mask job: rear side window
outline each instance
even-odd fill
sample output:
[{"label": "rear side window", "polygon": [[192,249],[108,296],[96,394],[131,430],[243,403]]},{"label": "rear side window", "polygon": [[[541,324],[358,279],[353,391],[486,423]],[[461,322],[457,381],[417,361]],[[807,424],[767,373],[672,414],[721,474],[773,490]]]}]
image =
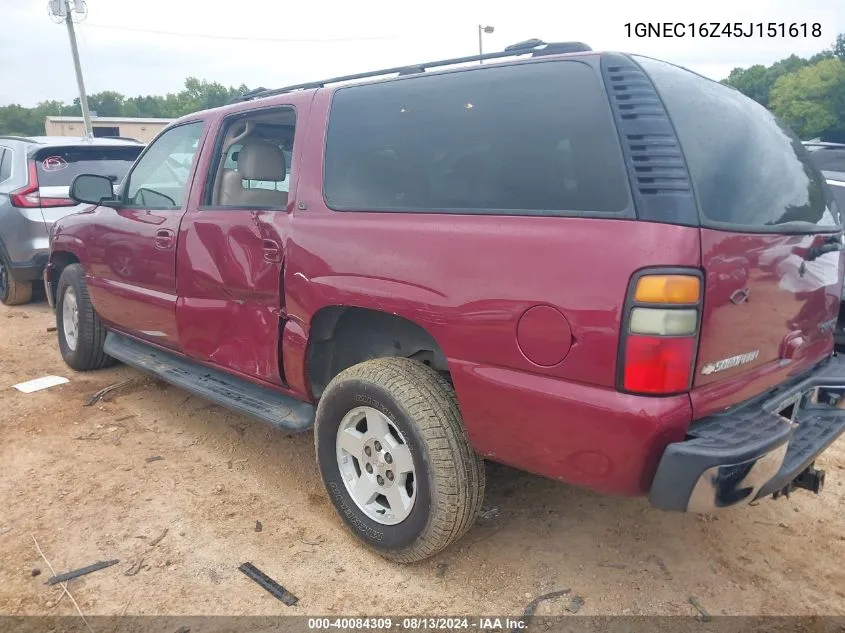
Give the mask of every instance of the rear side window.
[{"label": "rear side window", "polygon": [[666,107],[680,141],[696,191],[704,225],[754,231],[780,232],[828,230],[840,224],[839,213],[808,153],[794,133],[763,107],[735,90],[670,64],[647,58],[635,57],[651,78]]},{"label": "rear side window", "polygon": [[115,182],[120,181],[126,174],[134,161],[143,149],[143,145],[120,147],[53,147],[39,150],[34,157],[38,174],[38,182],[40,186],[69,186],[76,176],[82,174],[94,174],[110,177]]},{"label": "rear side window", "polygon": [[593,67],[576,61],[557,61],[463,71],[339,89],[334,95],[328,128],[325,167],[325,198],[331,209],[353,210],[548,215],[572,213],[620,213],[628,207],[629,191],[618,141],[604,89]]}]

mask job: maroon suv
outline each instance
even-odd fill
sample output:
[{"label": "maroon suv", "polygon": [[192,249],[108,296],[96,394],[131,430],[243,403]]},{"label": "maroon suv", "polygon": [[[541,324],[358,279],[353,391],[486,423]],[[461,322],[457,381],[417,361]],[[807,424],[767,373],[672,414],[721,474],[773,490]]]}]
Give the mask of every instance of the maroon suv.
[{"label": "maroon suv", "polygon": [[79,176],[72,187],[74,199],[95,205],[56,224],[45,282],[56,311],[61,354],[75,370],[96,369],[119,359],[212,400],[291,432],[314,428],[317,459],[328,492],[341,517],[362,540],[392,560],[408,562],[431,556],[462,535],[473,523],[483,500],[485,458],[614,495],[649,495],[652,505],[666,510],[709,511],[804,487],[819,492],[824,474],[813,461],[844,429],[845,364],[831,353],[843,273],[841,217],[828,189],[798,139],[766,110],[734,90],[668,63],[633,55],[593,52],[586,45],[529,42],[501,52],[258,92],[233,105],[183,117],[163,131],[140,156],[118,192],[104,177]]}]

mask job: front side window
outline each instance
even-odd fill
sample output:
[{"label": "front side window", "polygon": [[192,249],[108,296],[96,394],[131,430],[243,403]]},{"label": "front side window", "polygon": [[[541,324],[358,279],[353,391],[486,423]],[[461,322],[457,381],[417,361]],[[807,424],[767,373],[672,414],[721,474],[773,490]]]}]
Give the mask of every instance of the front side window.
[{"label": "front side window", "polygon": [[139,161],[130,175],[126,191],[125,202],[127,206],[162,209],[180,209],[185,199],[191,166],[197,152],[203,126],[201,121],[178,126],[167,131],[156,139]]},{"label": "front side window", "polygon": [[293,148],[296,126],[296,111],[291,107],[271,108],[234,116],[223,125],[218,142],[218,155],[224,158],[211,165],[205,204],[209,206],[247,209],[254,208],[282,209],[287,207],[291,181]]},{"label": "front side window", "polygon": [[571,213],[609,214],[623,212],[629,204],[629,190],[616,131],[602,83],[593,67],[577,61],[553,61],[437,74],[338,89],[334,95],[328,128],[325,164],[325,200],[332,209],[532,215]]}]

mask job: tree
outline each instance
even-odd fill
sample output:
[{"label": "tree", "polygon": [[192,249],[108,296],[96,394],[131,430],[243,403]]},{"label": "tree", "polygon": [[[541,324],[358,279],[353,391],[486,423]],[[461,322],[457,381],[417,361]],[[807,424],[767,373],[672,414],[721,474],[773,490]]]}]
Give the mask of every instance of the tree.
[{"label": "tree", "polygon": [[775,114],[786,122],[803,138],[815,137],[826,131],[845,128],[845,61],[834,57],[783,75],[777,81],[771,91],[771,108]]},{"label": "tree", "polygon": [[842,33],[837,36],[836,41],[833,46],[832,53],[839,59],[845,61],[845,33]]},{"label": "tree", "polygon": [[759,64],[752,66],[747,69],[737,68],[733,69],[724,83],[736,88],[765,107],[769,106],[770,91],[780,77],[798,70],[808,65],[809,61],[794,55],[779,61],[767,68]]},{"label": "tree", "polygon": [[[162,95],[140,95],[128,98],[118,92],[109,90],[88,95],[89,109],[102,117],[110,116],[164,118],[177,118],[195,111],[225,105],[249,90],[247,86],[227,87],[217,82],[210,82],[189,76],[185,82],[185,88],[179,92]],[[37,135],[44,134],[46,116],[82,116],[78,97],[70,104],[54,100],[42,102],[31,109],[15,104],[0,107],[0,134]]]},{"label": "tree", "polygon": [[[114,91],[105,91],[88,95],[89,110],[97,113],[97,116],[108,117],[123,116],[123,108],[125,99],[124,95]],[[74,99],[74,105],[79,107],[79,99]]]},{"label": "tree", "polygon": [[735,88],[744,94],[765,106],[768,104],[768,96],[771,87],[766,78],[767,69],[764,65],[757,64],[746,69],[740,68],[734,68],[728,77],[723,82]]}]

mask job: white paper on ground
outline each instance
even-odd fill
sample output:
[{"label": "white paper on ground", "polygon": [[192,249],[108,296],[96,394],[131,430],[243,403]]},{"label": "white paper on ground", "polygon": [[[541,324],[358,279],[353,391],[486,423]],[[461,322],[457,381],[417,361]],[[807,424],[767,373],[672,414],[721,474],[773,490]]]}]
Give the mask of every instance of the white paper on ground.
[{"label": "white paper on ground", "polygon": [[51,375],[49,375],[14,385],[14,388],[24,393],[30,393],[69,382],[67,378]]}]

